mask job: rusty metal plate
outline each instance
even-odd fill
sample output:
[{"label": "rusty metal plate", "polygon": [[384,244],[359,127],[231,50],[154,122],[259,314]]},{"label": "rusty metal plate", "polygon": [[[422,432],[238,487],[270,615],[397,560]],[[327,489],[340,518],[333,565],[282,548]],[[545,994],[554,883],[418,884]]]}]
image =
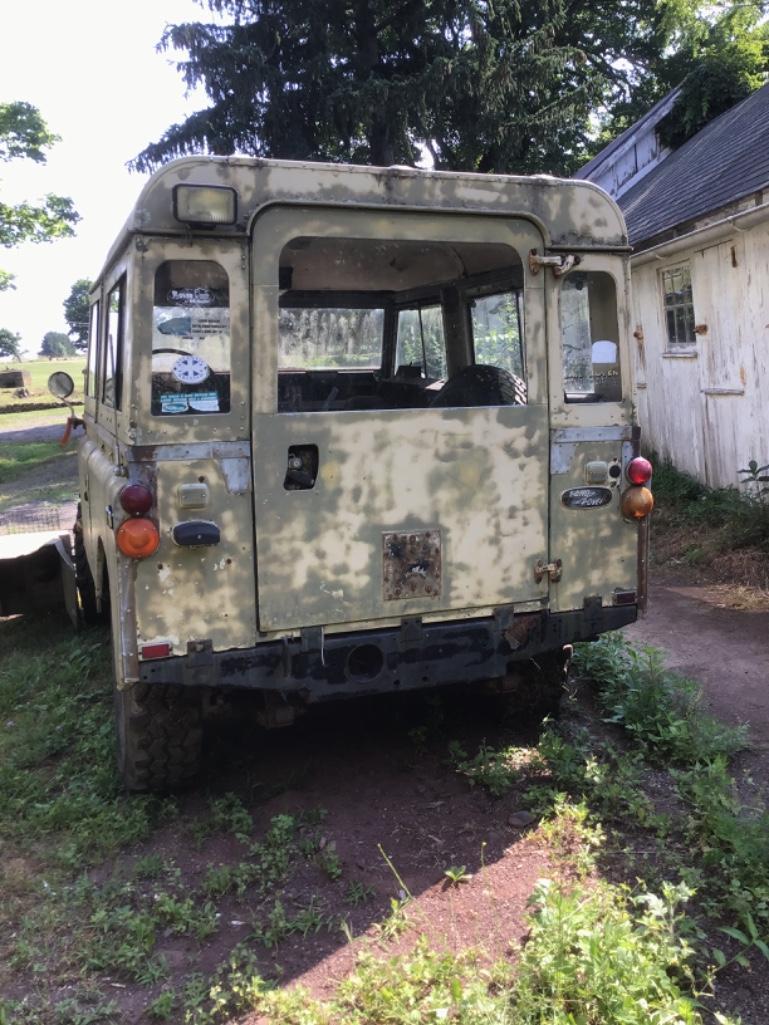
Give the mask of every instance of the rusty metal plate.
[{"label": "rusty metal plate", "polygon": [[441,591],[441,542],[439,529],[404,533],[383,533],[383,596],[385,601],[432,597],[437,597]]}]

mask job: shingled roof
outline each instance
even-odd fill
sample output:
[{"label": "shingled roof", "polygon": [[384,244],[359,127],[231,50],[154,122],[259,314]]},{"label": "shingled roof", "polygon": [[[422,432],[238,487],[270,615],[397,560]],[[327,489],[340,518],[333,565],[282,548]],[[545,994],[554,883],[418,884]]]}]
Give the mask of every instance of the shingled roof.
[{"label": "shingled roof", "polygon": [[769,85],[766,85],[712,121],[621,196],[618,201],[626,219],[631,244],[635,247],[676,227],[736,201],[765,187],[769,182]]},{"label": "shingled roof", "polygon": [[589,161],[573,174],[575,179],[596,180],[597,175],[605,164],[610,163],[610,158],[619,151],[638,134],[639,130],[649,121],[658,122],[672,107],[681,91],[681,87],[677,86],[668,93],[628,128],[602,149]]}]

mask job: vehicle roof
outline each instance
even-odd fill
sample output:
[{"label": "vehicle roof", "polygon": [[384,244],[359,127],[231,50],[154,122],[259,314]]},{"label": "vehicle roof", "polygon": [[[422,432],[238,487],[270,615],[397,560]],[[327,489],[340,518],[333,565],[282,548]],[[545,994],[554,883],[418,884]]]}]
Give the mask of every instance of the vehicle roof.
[{"label": "vehicle roof", "polygon": [[378,207],[415,211],[433,210],[524,217],[539,225],[547,247],[582,249],[626,249],[627,234],[622,214],[616,203],[599,187],[590,182],[540,175],[531,177],[434,171],[400,166],[383,168],[237,157],[192,156],[167,163],[147,181],[126,224],[111,249],[107,261],[108,266],[132,235],[139,233],[188,236],[190,228],[173,217],[172,190],[178,183],[234,187],[238,195],[237,224],[206,231],[206,236],[235,236],[247,233],[256,214],[267,206],[278,204]]}]

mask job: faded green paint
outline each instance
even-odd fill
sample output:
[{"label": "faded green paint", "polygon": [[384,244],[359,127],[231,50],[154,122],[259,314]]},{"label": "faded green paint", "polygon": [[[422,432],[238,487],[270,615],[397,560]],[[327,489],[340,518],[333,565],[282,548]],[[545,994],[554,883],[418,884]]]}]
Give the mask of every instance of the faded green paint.
[{"label": "faded green paint", "polygon": [[[317,624],[330,632],[395,625],[405,616],[421,615],[428,622],[491,614],[495,607],[571,609],[597,593],[610,605],[614,590],[635,587],[636,528],[621,520],[617,494],[608,507],[568,511],[559,501],[563,489],[584,484],[587,462],[628,458],[622,441],[563,441],[566,469],[550,478],[552,429],[623,428],[633,420],[628,373],[626,235],[619,209],[603,192],[584,182],[270,162],[237,158],[186,158],[168,165],[149,180],[92,293],[103,301],[117,280],[125,276],[127,291],[123,409],[116,411],[86,397],[87,436],[80,451],[86,549],[99,588],[106,565],[117,632],[119,683],[136,679],[138,645],[163,639],[182,655],[190,641],[210,640],[215,650],[243,648]],[[529,405],[278,414],[277,410],[278,262],[285,243],[300,236],[494,244],[512,247],[522,260]],[[231,409],[215,416],[151,416],[151,343],[155,272],[167,260],[215,261],[228,275],[231,349]],[[525,258],[530,250],[580,252],[583,268],[607,271],[617,283],[624,399],[617,403],[569,405],[564,401],[558,321],[559,280],[547,267],[533,274]],[[384,596],[382,537],[420,531],[439,532],[441,551],[440,591],[402,599]],[[144,480],[156,494],[161,543],[156,555],[138,563],[117,554],[113,531],[123,517],[117,495],[126,480]],[[173,217],[171,196],[178,183],[225,185],[238,191],[238,223],[203,231],[183,226]],[[319,477],[312,490],[285,491],[286,457],[291,445],[318,445]],[[170,535],[174,524],[185,519],[211,520],[221,529],[221,543],[213,548],[179,548]],[[560,583],[535,579],[534,566],[558,558],[564,563]],[[205,505],[185,509],[181,487],[205,483]]]},{"label": "faded green paint", "polygon": [[[624,475],[616,478],[608,476],[604,484],[612,490],[612,501],[600,508],[576,509],[566,507],[562,500],[563,492],[570,488],[584,486],[588,483],[587,464],[599,460],[623,467],[631,456],[628,430],[626,440],[604,441],[594,440],[559,443],[569,450],[563,462],[568,464],[568,471],[551,475],[550,500],[550,545],[551,559],[561,559],[564,567],[560,582],[550,584],[550,608],[554,611],[564,611],[582,607],[586,598],[600,596],[604,605],[612,605],[615,590],[632,591],[637,587],[637,525],[626,522],[622,517],[619,509],[622,492],[627,485]],[[553,442],[554,450],[560,446]]]}]

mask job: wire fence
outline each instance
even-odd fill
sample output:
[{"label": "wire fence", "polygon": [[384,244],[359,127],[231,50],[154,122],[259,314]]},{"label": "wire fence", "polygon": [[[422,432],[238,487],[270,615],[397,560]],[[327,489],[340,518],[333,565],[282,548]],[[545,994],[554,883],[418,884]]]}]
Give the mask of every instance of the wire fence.
[{"label": "wire fence", "polygon": [[30,507],[17,507],[5,513],[0,513],[0,534],[14,534],[18,533],[52,531],[63,529],[61,510],[57,506],[36,504]]}]

